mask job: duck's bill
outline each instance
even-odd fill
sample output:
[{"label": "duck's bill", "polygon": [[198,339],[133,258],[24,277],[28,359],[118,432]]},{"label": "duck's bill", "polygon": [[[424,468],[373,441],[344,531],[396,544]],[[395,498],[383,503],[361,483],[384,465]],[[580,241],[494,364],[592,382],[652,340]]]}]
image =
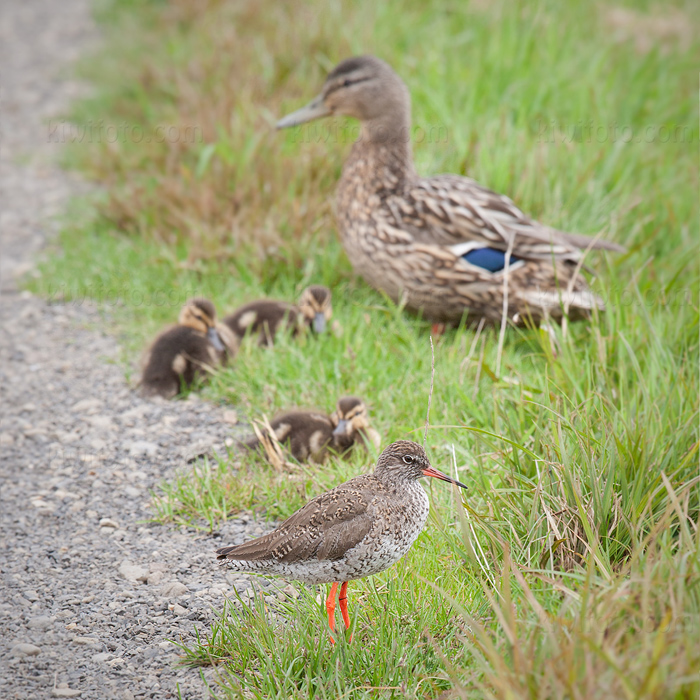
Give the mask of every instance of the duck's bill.
[{"label": "duck's bill", "polygon": [[326,319],[324,313],[316,313],[314,317],[313,328],[314,332],[319,334],[324,332],[326,327]]},{"label": "duck's bill", "polygon": [[332,112],[323,104],[323,96],[319,95],[310,103],[298,110],[284,117],[277,122],[276,127],[278,129],[293,127],[319,118],[329,116]]},{"label": "duck's bill", "polygon": [[207,338],[212,344],[215,349],[219,352],[222,352],[226,349],[217,330],[213,327],[208,329],[207,334]]},{"label": "duck's bill", "polygon": [[450,477],[442,472],[431,466],[427,469],[422,470],[423,475],[426,476],[436,478],[456,485],[463,489],[467,489],[468,487],[462,483]]},{"label": "duck's bill", "polygon": [[335,429],[334,429],[332,434],[335,436],[341,436],[346,434],[348,423],[348,421],[344,419],[341,419]]}]

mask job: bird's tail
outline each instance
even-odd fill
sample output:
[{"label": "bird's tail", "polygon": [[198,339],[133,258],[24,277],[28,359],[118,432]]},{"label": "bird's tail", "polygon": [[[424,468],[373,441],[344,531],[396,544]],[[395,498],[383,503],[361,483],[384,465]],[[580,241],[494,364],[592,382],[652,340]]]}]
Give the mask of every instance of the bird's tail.
[{"label": "bird's tail", "polygon": [[594,250],[605,250],[617,252],[625,252],[626,248],[618,244],[599,237],[592,237],[581,234],[556,231],[557,237],[561,239],[573,247],[583,250],[591,249]]}]

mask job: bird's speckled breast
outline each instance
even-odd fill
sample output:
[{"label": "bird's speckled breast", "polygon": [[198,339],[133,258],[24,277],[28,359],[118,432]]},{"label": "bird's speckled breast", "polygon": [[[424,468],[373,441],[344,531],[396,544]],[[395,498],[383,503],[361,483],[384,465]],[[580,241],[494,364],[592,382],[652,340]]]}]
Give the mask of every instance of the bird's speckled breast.
[{"label": "bird's speckled breast", "polygon": [[382,191],[399,186],[400,181],[391,168],[378,165],[376,158],[355,145],[353,153],[344,168],[336,193],[336,214],[341,241],[356,270],[372,284],[378,279],[382,279],[382,289],[397,301],[406,286],[406,281],[391,260],[405,255],[405,248],[411,238],[399,231],[392,232],[378,224],[383,207]]},{"label": "bird's speckled breast", "polygon": [[[371,530],[362,542],[346,553],[344,559],[345,577],[339,580],[349,580],[379,573],[394,564],[407,553],[422,531],[429,513],[429,501],[426,492],[417,481],[403,486],[405,492],[402,499],[396,499],[400,502],[390,508],[385,507],[381,510],[383,517],[377,518]],[[355,567],[357,571],[356,575],[347,576]]]}]

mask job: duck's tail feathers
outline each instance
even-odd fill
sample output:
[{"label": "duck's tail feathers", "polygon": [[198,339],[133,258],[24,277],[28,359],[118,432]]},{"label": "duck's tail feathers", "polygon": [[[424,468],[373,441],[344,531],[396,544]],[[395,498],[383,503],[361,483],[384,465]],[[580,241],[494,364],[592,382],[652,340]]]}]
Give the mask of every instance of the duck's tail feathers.
[{"label": "duck's tail feathers", "polygon": [[618,244],[599,237],[591,237],[586,235],[566,232],[556,231],[556,237],[562,239],[566,243],[576,248],[583,250],[591,249],[596,250],[607,250],[621,253],[626,252],[626,248]]},{"label": "duck's tail feathers", "polygon": [[541,309],[550,313],[556,309],[577,309],[587,311],[595,309],[605,311],[605,303],[601,297],[589,290],[546,290],[535,289],[520,292],[519,296],[530,306]]}]

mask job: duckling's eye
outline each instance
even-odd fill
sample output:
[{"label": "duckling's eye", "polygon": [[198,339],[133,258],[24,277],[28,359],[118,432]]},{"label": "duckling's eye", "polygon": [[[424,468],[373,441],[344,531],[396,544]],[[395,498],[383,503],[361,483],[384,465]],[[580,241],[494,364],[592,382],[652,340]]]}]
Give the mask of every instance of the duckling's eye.
[{"label": "duckling's eye", "polygon": [[414,461],[414,457],[410,455],[404,455],[403,458],[404,463],[408,464],[412,464]]},{"label": "duckling's eye", "polygon": [[352,84],[352,82],[351,80],[346,78],[343,82],[342,85],[343,87],[347,87]]}]

